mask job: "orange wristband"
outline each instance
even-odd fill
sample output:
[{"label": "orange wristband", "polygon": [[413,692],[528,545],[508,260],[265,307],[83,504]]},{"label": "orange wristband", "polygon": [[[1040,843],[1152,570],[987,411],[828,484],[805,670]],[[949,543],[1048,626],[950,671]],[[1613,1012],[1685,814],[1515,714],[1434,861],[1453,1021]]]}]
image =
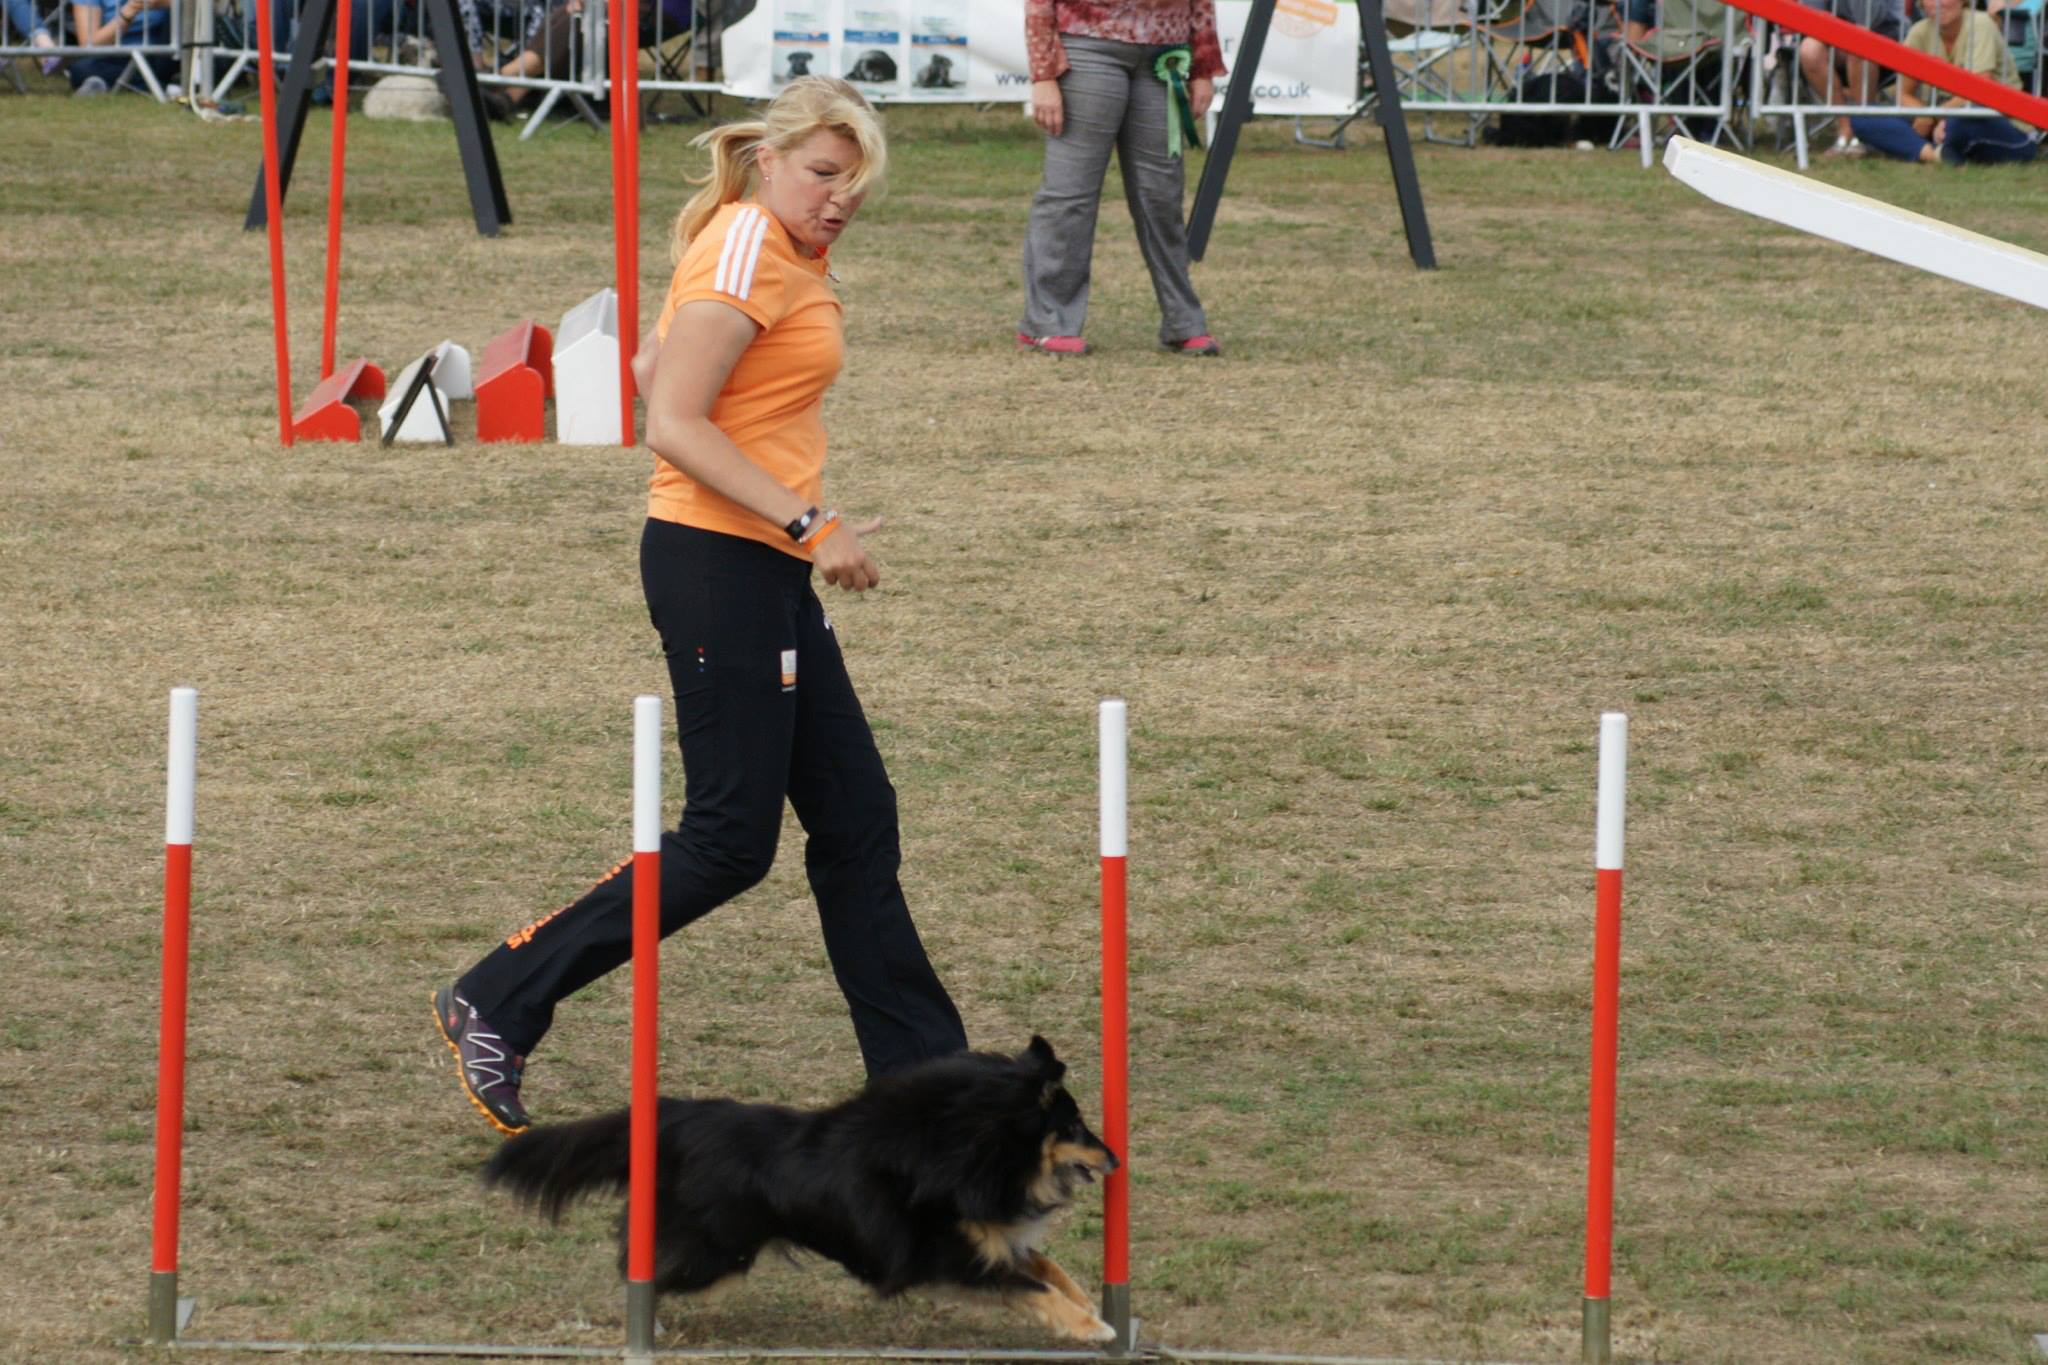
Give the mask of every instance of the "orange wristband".
[{"label": "orange wristband", "polygon": [[840,525],[840,519],[836,515],[829,518],[806,543],[810,548],[814,549],[838,529]]}]

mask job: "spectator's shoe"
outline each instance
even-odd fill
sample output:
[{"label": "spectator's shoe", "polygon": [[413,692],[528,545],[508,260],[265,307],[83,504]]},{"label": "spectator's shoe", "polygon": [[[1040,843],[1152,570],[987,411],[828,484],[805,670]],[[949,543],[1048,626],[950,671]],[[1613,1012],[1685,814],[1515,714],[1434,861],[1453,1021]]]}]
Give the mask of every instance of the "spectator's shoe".
[{"label": "spectator's shoe", "polygon": [[[51,49],[55,44],[50,34],[38,28],[31,36],[31,46],[36,49]],[[42,76],[51,76],[59,69],[64,59],[60,56],[52,56],[41,59],[39,66]]]},{"label": "spectator's shoe", "polygon": [[1838,136],[1834,144],[1822,154],[1829,156],[1854,158],[1866,155],[1867,149],[1856,136],[1844,137]]},{"label": "spectator's shoe", "polygon": [[92,97],[104,94],[108,91],[107,81],[96,75],[87,78],[74,88],[73,93],[74,98]]},{"label": "spectator's shoe", "polygon": [[515,1135],[525,1130],[531,1122],[520,1100],[519,1092],[525,1059],[513,1053],[452,985],[435,992],[433,1003],[437,1025],[446,1043],[458,1060],[458,1072],[465,1094],[493,1126],[506,1135]]},{"label": "spectator's shoe", "polygon": [[1162,343],[1162,348],[1178,355],[1211,357],[1220,356],[1220,347],[1212,335],[1205,333],[1176,343]]},{"label": "spectator's shoe", "polygon": [[1089,353],[1090,346],[1079,336],[1044,336],[1034,337],[1020,331],[1017,335],[1017,341],[1022,348],[1056,355],[1084,355]]},{"label": "spectator's shoe", "polygon": [[487,117],[494,122],[504,123],[512,121],[514,106],[510,98],[501,91],[490,87],[480,87],[479,92]]}]

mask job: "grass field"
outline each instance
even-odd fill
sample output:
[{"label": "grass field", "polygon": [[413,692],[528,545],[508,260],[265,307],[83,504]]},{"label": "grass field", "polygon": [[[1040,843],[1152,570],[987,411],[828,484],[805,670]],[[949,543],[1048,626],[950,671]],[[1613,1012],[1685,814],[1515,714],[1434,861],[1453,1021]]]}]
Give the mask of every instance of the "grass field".
[{"label": "grass field", "polygon": [[[1038,148],[1014,112],[896,114],[898,174],[839,249],[851,355],[828,409],[836,501],[886,518],[883,591],[831,606],[901,795],[912,905],[981,1046],[1048,1034],[1095,1093],[1093,706],[1120,693],[1133,717],[1134,1301],[1148,1336],[1178,1347],[1559,1361],[1577,1359],[1597,713],[1633,717],[1614,1305],[1617,1349],[1633,1362],[2020,1362],[2048,1320],[2048,683],[2048,382],[2038,313],[1724,212],[1623,155],[1419,150],[1441,271],[1411,270],[1378,144],[1323,154],[1253,131],[1198,281],[1227,358],[1198,364],[1154,352],[1152,301],[1113,190],[1101,233],[1088,360],[1015,355],[1018,249]],[[633,570],[646,456],[564,447],[277,447],[262,236],[240,231],[258,137],[145,105],[0,97],[0,471],[0,867],[0,1359],[127,1360],[145,1325],[166,690],[202,691],[183,1285],[202,1337],[615,1344],[623,1317],[604,1209],[546,1228],[473,1187],[493,1140],[455,1089],[426,1001],[496,938],[573,895],[627,849],[630,697],[667,686]],[[551,322],[611,273],[605,145],[575,127],[500,150],[516,224],[498,241],[473,234],[448,129],[355,122],[341,350],[395,366],[446,336],[475,347],[520,316]],[[793,855],[757,891],[670,942],[663,963],[667,1089],[816,1103],[858,1083],[857,1058]],[[1029,1327],[991,1306],[870,1302],[830,1266],[771,1266],[713,1303],[663,1305],[664,1345],[1032,1345]],[[1825,167],[1829,180],[2045,250],[2040,167],[1954,173],[1869,163]],[[527,1082],[544,1119],[624,1102],[628,983],[623,972],[566,1005]],[[288,214],[298,391],[313,381],[326,126],[314,124]],[[678,130],[644,139],[644,301],[664,287],[666,222],[694,160]],[[1078,1212],[1052,1244],[1084,1283],[1097,1278],[1098,1219]]]}]

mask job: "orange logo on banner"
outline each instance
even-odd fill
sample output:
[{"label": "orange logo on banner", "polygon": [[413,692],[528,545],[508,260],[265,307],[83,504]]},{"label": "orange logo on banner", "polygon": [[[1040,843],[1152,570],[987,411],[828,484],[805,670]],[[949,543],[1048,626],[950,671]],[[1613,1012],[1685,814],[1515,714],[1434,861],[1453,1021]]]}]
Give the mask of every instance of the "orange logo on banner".
[{"label": "orange logo on banner", "polygon": [[1273,23],[1275,27],[1285,35],[1296,38],[1310,38],[1335,24],[1338,16],[1337,5],[1330,0],[1277,0]]}]

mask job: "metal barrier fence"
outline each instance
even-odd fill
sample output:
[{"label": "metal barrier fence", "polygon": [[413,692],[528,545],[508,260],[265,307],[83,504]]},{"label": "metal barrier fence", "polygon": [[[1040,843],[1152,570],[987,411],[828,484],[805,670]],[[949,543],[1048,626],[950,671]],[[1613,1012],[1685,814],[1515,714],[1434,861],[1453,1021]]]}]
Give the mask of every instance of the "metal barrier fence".
[{"label": "metal barrier fence", "polygon": [[[1800,169],[1807,169],[1811,160],[1812,128],[1856,117],[1930,116],[1934,112],[1907,105],[1903,99],[1904,80],[1877,69],[1866,84],[1827,59],[1812,63],[1823,67],[1818,90],[1801,60],[1801,44],[1815,41],[1757,20],[1759,60],[1751,64],[1747,102],[1753,134],[1771,133],[1782,150],[1788,132]],[[1998,16],[2023,89],[2037,95],[2044,94],[2044,69],[2040,58],[2044,28],[2044,9],[2012,6]],[[1938,110],[1941,119],[1998,117],[1997,112],[1971,103]],[[1911,26],[1910,16],[1902,16],[1901,39]]]},{"label": "metal barrier fence", "polygon": [[[1472,145],[1499,118],[1501,132],[1530,120],[1574,118],[1611,147],[1638,146],[1644,167],[1650,166],[1661,119],[1703,141],[1752,147],[1759,135],[1790,136],[1802,169],[1808,164],[1811,124],[1861,116],[1910,116],[1917,111],[1902,102],[1900,81],[1883,71],[1870,95],[1854,100],[1829,65],[1817,90],[1802,75],[1797,56],[1802,37],[1712,0],[1416,0],[1387,0],[1389,43],[1396,61],[1398,94],[1406,114],[1421,119],[1426,140]],[[2043,94],[2044,10],[2036,0],[2032,8],[2013,7],[2002,19],[2025,88]],[[1359,104],[1318,136],[1318,120],[1296,119],[1296,138],[1307,145],[1340,146],[1350,124],[1370,115],[1378,100],[1362,56]],[[1941,118],[1989,118],[1995,111],[1969,104],[1940,110]]]},{"label": "metal barrier fence", "polygon": [[[525,113],[522,140],[541,130],[557,103],[565,99],[588,123],[602,124],[591,102],[609,98],[607,2],[596,0],[456,0],[478,78],[495,113]],[[716,26],[699,18],[689,0],[638,0],[639,42],[644,67],[639,86],[650,102],[664,92],[715,93],[724,88],[710,62],[716,51]],[[375,75],[433,75],[439,67],[424,8],[414,0],[353,0],[350,70]],[[218,49],[230,59],[227,73],[213,86],[216,99],[256,61],[254,23],[236,24],[234,46]],[[277,64],[282,71],[290,60],[298,0],[272,0]]]},{"label": "metal barrier fence", "polygon": [[[95,0],[87,7],[101,11],[93,32],[80,32],[71,0],[5,0],[0,6],[0,61],[62,62],[72,75],[74,90],[94,79],[104,88],[137,87],[161,102],[171,97],[167,88],[185,79],[178,68],[183,43],[190,42],[188,26],[206,6],[206,0],[125,0],[130,13],[123,13],[124,4]],[[17,90],[25,89],[25,82],[10,64],[9,73]]]},{"label": "metal barrier fence", "polygon": [[[1714,0],[1387,0],[1388,31],[1402,106],[1422,121],[1424,138],[1472,145],[1491,122],[1526,131],[1534,120],[1577,118],[1580,137],[1636,148],[1648,167],[1661,121],[1706,141],[1751,146],[1762,135],[1792,146],[1802,168],[1809,164],[1814,126],[1854,117],[1912,115],[1890,73],[1880,72],[1871,87],[1851,90],[1841,68],[1825,61],[1817,89],[1799,59],[1802,38]],[[75,31],[70,0],[0,0],[0,60],[57,60],[164,99],[174,83],[221,98],[256,62],[252,3],[271,3],[279,68],[288,65],[300,0],[92,0],[109,15],[144,5],[136,19],[92,44]],[[536,134],[564,99],[592,125],[600,121],[592,103],[608,98],[607,0],[457,0],[476,71],[496,112],[526,111],[522,139]],[[637,0],[644,104],[673,92],[690,98],[725,92],[714,0]],[[353,0],[349,64],[370,75],[432,75],[439,65],[420,0]],[[2044,93],[2044,0],[2020,0],[1999,17],[2026,89]],[[1369,114],[1378,99],[1361,54],[1358,105],[1320,137],[1298,118],[1295,135],[1305,143],[1340,146],[1349,123]],[[1994,111],[1970,105],[1942,110],[1942,118],[1981,118]]]},{"label": "metal barrier fence", "polygon": [[[253,3],[272,3],[274,53],[280,74],[289,66],[300,0],[192,0],[91,0],[116,16],[123,5],[141,12],[96,44],[75,31],[72,0],[5,0],[0,10],[0,61],[61,61],[79,79],[97,73],[107,87],[136,86],[162,102],[175,87],[199,90],[217,101],[256,66],[257,55]],[[480,84],[516,111],[529,111],[522,138],[539,131],[557,102],[566,98],[591,123],[601,122],[591,104],[609,97],[607,0],[456,0]],[[664,93],[711,94],[725,89],[716,66],[718,27],[697,14],[690,0],[638,0],[642,93],[649,104]],[[435,75],[439,62],[419,0],[353,0],[349,44],[351,70],[373,75]]]},{"label": "metal barrier fence", "polygon": [[[1711,0],[1570,0],[1388,0],[1389,44],[1395,59],[1397,92],[1405,112],[1422,120],[1425,139],[1471,145],[1494,119],[1574,118],[1613,148],[1639,143],[1646,168],[1653,154],[1656,119],[1682,120],[1703,141],[1736,140],[1736,78],[1748,53],[1739,12]],[[1307,121],[1298,121],[1297,135],[1304,143],[1338,145],[1348,124],[1370,113],[1378,98],[1362,65],[1360,104],[1324,137],[1310,137]]]}]

